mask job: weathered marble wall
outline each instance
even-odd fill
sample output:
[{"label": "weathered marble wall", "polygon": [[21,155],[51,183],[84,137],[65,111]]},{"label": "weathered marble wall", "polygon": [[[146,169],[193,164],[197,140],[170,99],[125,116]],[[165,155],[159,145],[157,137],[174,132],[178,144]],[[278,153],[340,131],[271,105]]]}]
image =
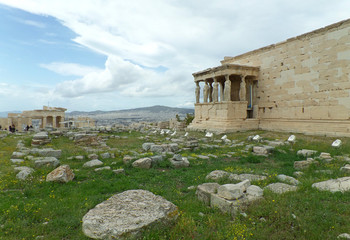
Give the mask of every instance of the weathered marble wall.
[{"label": "weathered marble wall", "polygon": [[238,64],[252,66],[260,66],[260,73],[256,95],[256,105],[258,105],[258,114],[260,121],[260,128],[267,129],[302,132],[316,134],[339,135],[350,135],[350,19],[291,39],[234,57],[225,57],[221,64]]}]

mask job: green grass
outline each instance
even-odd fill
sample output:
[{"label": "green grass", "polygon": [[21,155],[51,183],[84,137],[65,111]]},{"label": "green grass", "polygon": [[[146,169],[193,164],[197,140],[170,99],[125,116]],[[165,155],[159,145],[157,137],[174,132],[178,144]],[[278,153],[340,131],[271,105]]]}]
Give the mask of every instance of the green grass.
[{"label": "green grass", "polygon": [[[297,142],[292,146],[279,146],[269,157],[257,156],[245,151],[245,146],[232,147],[218,143],[213,143],[224,147],[211,149],[207,148],[182,152],[183,156],[192,157],[199,155],[213,154],[220,157],[207,160],[190,160],[191,164],[190,168],[178,169],[172,168],[167,160],[154,166],[150,170],[136,169],[122,163],[123,155],[131,155],[136,152],[141,153],[141,145],[145,142],[167,143],[165,136],[151,136],[148,140],[139,138],[145,136],[138,132],[101,134],[101,138],[116,135],[121,138],[109,138],[106,142],[117,158],[103,160],[105,166],[110,166],[114,169],[125,168],[126,175],[116,175],[110,171],[95,172],[91,169],[81,168],[85,161],[67,160],[71,156],[79,155],[88,156],[83,148],[65,137],[53,138],[52,142],[46,146],[62,150],[61,164],[68,164],[75,171],[75,180],[66,184],[46,182],[45,177],[53,169],[41,169],[36,171],[31,179],[26,181],[17,180],[10,159],[12,152],[16,150],[17,141],[22,140],[29,148],[31,135],[9,136],[0,140],[0,239],[34,239],[38,236],[43,236],[43,239],[86,239],[81,230],[81,220],[88,210],[113,195],[131,189],[145,189],[162,196],[179,207],[180,215],[177,222],[168,229],[149,229],[143,234],[143,239],[335,239],[340,233],[349,232],[350,226],[350,193],[331,193],[317,191],[310,186],[315,182],[346,176],[347,175],[338,171],[345,163],[339,160],[329,163],[322,163],[304,171],[298,191],[279,195],[266,191],[263,199],[255,202],[245,209],[246,217],[239,214],[234,218],[204,205],[196,199],[195,190],[187,190],[191,186],[196,186],[205,182],[205,175],[214,170],[223,170],[234,173],[250,173],[267,175],[267,180],[252,183],[263,187],[276,181],[276,174],[292,175],[295,170],[293,167],[294,161],[306,159],[296,155],[297,150],[305,148],[330,153],[334,156],[350,154],[350,140],[342,137],[343,145],[340,149],[331,149],[332,138],[297,135]],[[228,134],[228,139],[247,142],[245,144],[262,145],[246,141],[248,136],[258,134],[269,140],[281,139],[286,140],[290,134],[259,131],[251,131]],[[315,170],[328,170],[333,170],[333,174],[315,173]],[[23,165],[32,167],[33,163],[27,159]],[[204,133],[194,132],[192,136],[203,137]],[[230,152],[236,152],[230,157],[222,155]],[[220,182],[221,184],[228,183],[227,179]],[[221,135],[214,138],[220,139]]]}]

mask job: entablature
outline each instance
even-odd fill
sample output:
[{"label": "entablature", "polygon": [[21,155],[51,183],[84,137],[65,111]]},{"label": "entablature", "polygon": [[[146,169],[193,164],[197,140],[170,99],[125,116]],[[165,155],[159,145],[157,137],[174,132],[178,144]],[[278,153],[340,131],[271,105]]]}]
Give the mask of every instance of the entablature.
[{"label": "entablature", "polygon": [[243,65],[235,64],[223,64],[223,65],[216,67],[206,69],[192,74],[195,82],[202,81],[204,81],[209,78],[213,78],[221,76],[232,75],[247,76],[258,78],[260,69],[259,67],[255,67]]}]

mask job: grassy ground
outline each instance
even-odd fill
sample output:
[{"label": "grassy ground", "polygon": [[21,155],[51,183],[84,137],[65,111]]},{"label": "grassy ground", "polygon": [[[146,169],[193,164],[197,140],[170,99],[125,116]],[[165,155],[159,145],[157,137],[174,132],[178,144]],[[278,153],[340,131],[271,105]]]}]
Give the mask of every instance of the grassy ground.
[{"label": "grassy ground", "polygon": [[[88,154],[66,137],[55,138],[49,146],[56,149],[63,149],[61,164],[69,164],[76,174],[74,181],[64,184],[46,182],[45,177],[52,169],[37,170],[32,179],[25,181],[17,180],[9,159],[19,140],[23,140],[29,147],[31,136],[10,136],[0,139],[0,239],[86,239],[81,230],[81,220],[88,210],[113,195],[129,189],[145,189],[162,196],[179,207],[180,215],[176,224],[168,229],[153,229],[145,232],[143,239],[313,239],[335,239],[339,234],[350,231],[350,193],[331,193],[317,191],[310,186],[315,182],[346,176],[338,171],[345,163],[340,160],[313,166],[299,179],[302,183],[298,191],[277,195],[268,191],[264,192],[264,199],[255,202],[245,209],[246,216],[239,214],[234,218],[204,205],[196,199],[195,190],[187,190],[191,186],[195,186],[206,182],[205,175],[214,170],[223,170],[235,173],[247,173],[264,174],[268,176],[267,180],[253,183],[262,187],[276,181],[276,174],[285,174],[291,176],[295,170],[293,166],[294,161],[305,159],[296,155],[296,151],[303,148],[316,150],[320,152],[330,152],[332,156],[350,154],[350,140],[344,137],[342,147],[338,149],[331,148],[332,138],[297,135],[298,142],[293,146],[278,147],[274,153],[267,157],[258,157],[243,151],[245,146],[233,147],[226,146],[218,149],[202,148],[193,152],[182,152],[183,156],[194,157],[189,168],[173,169],[166,160],[148,170],[135,169],[128,165],[123,165],[122,156],[130,154],[134,151],[141,152],[142,142],[166,142],[165,137],[157,136],[147,140],[140,140],[143,134],[136,132],[128,133],[106,133],[101,136],[115,135],[128,138],[110,138],[106,144],[112,148],[117,158],[103,160],[105,165],[114,169],[125,168],[126,175],[116,175],[110,171],[95,172],[91,169],[81,168],[85,161],[68,160],[69,156]],[[247,136],[258,134],[269,140],[287,139],[290,134],[270,132],[257,131],[231,134],[227,138],[246,142]],[[202,160],[194,158],[198,155],[214,154],[221,157]],[[333,174],[316,173],[315,170],[333,170]],[[221,156],[229,152],[236,152],[232,157]],[[192,136],[196,135],[202,137],[204,133],[191,133]],[[26,161],[24,166],[32,166],[32,162]]]}]

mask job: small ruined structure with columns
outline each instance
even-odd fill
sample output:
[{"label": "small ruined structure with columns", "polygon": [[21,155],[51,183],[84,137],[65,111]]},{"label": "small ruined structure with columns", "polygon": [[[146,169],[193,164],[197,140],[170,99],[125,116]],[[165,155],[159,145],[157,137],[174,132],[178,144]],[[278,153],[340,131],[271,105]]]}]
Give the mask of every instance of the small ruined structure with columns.
[{"label": "small ruined structure with columns", "polygon": [[349,19],[314,31],[234,57],[225,57],[221,62],[220,66],[207,69],[193,74],[195,85],[195,118],[188,128],[192,129],[224,132],[257,129],[296,132],[319,135],[340,136],[350,136],[350,19]]},{"label": "small ruined structure with columns", "polygon": [[44,106],[43,109],[37,110],[28,111],[24,111],[21,113],[9,113],[7,118],[0,118],[0,124],[2,127],[2,129],[8,128],[8,127],[13,125],[18,131],[22,131],[26,126],[31,126],[34,119],[39,120],[40,124],[40,128],[52,127],[53,128],[62,128],[65,126],[61,123],[65,118],[65,111],[68,110],[64,108],[52,107]]}]

